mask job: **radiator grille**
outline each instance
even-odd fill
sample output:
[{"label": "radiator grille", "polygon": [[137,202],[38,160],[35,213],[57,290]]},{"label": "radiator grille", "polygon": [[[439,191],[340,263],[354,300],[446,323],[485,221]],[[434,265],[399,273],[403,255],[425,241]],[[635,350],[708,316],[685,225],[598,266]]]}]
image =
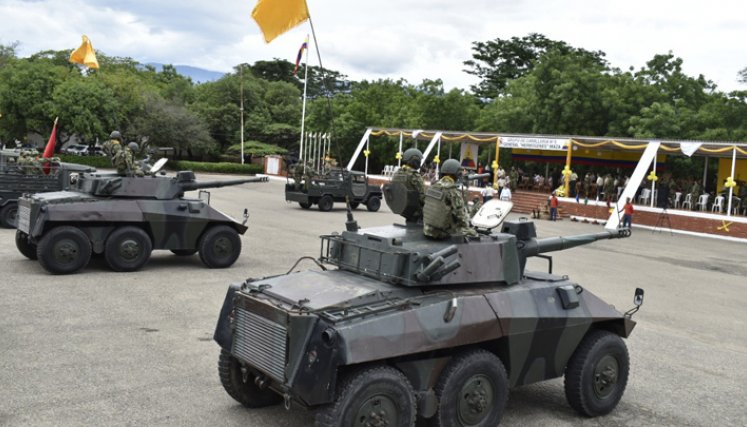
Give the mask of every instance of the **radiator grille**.
[{"label": "radiator grille", "polygon": [[235,313],[235,328],[232,351],[234,355],[260,370],[279,382],[284,382],[286,361],[287,331],[284,326],[254,314],[242,308],[237,307]]}]

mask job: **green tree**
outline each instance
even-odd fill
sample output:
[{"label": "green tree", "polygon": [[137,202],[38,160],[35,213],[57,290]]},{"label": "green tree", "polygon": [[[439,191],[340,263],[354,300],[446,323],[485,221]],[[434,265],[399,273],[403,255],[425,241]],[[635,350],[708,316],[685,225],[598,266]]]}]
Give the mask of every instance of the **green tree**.
[{"label": "green tree", "polygon": [[552,40],[539,33],[532,33],[527,36],[519,38],[513,37],[507,40],[498,38],[489,41],[472,43],[473,59],[463,62],[466,67],[465,72],[479,77],[482,81],[477,85],[471,87],[473,91],[479,98],[493,99],[503,94],[508,82],[525,75],[531,71],[535,63],[544,53],[555,50],[563,54],[575,53],[582,57],[586,57],[586,62],[593,62],[599,65],[605,65],[604,52],[587,50],[570,46],[564,42]]},{"label": "green tree", "polygon": [[738,81],[742,83],[747,83],[747,67],[738,72]]}]

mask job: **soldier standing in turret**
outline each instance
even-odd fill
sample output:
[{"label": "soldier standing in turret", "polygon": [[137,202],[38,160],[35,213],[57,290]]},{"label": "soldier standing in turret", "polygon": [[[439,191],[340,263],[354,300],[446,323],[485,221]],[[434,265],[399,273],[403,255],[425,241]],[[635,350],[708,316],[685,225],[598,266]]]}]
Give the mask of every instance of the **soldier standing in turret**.
[{"label": "soldier standing in turret", "polygon": [[423,214],[423,207],[425,200],[425,188],[423,179],[419,171],[423,156],[422,152],[416,148],[410,148],[404,152],[402,158],[405,164],[399,168],[392,178],[392,183],[402,183],[407,190],[417,192],[419,201],[419,208],[410,217],[405,219],[409,222],[417,222],[422,220]]},{"label": "soldier standing in turret", "polygon": [[424,224],[423,231],[426,236],[436,239],[444,239],[454,235],[472,236],[477,237],[477,232],[469,226],[469,218],[463,198],[456,185],[456,180],[461,168],[459,162],[453,158],[443,162],[441,169],[441,179],[430,187],[426,193],[423,214],[423,220]]}]

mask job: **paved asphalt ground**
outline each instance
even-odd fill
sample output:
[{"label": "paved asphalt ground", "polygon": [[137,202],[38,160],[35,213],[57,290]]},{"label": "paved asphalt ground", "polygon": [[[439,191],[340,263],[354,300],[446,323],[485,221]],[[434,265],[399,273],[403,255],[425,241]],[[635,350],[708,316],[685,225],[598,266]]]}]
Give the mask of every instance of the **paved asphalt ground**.
[{"label": "paved asphalt ground", "polygon": [[[228,283],[244,279],[286,272],[299,256],[319,254],[318,235],[344,229],[345,214],[341,204],[331,212],[305,211],[283,200],[281,181],[212,190],[212,205],[239,218],[244,207],[250,209],[250,229],[242,239],[244,250],[237,264],[226,270],[206,270],[197,257],[180,258],[158,250],[144,269],[134,273],[112,273],[99,258],[80,274],[51,277],[37,263],[20,256],[14,245],[14,230],[0,230],[0,426],[162,426],[307,426],[313,424],[312,414],[298,407],[286,412],[282,406],[249,411],[232,400],[222,389],[217,374],[218,347],[211,338]],[[502,426],[747,426],[747,246],[740,244],[638,229],[630,239],[598,242],[592,245],[556,253],[554,271],[565,274],[623,311],[631,307],[635,286],[646,288],[644,307],[635,317],[639,324],[627,342],[632,360],[630,382],[619,406],[610,416],[594,419],[581,418],[565,402],[562,378],[512,390]],[[594,232],[600,227],[580,223],[540,221],[537,228],[541,237]],[[355,217],[363,227],[402,222],[384,206],[377,214],[358,209]],[[546,264],[537,260],[529,266],[544,269]]]}]

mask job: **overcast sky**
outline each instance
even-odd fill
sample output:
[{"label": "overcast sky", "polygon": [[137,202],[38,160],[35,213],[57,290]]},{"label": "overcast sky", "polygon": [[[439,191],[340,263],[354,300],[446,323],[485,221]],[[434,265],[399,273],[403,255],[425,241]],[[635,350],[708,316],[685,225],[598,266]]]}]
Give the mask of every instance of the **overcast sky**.
[{"label": "overcast sky", "polygon": [[[523,36],[535,32],[590,50],[602,50],[613,67],[639,69],[657,53],[672,52],[683,59],[685,72],[693,76],[701,74],[715,82],[723,92],[747,87],[737,82],[737,72],[747,66],[747,6],[740,0],[684,1],[660,0],[595,1],[587,0],[550,1],[546,0],[307,0],[317,34],[324,65],[355,79],[404,78],[415,84],[426,78],[443,80],[447,88],[467,88],[477,80],[463,71],[463,61],[471,59],[471,42]],[[19,53],[23,57],[45,49],[63,50],[78,47],[82,33],[88,35],[95,49],[113,56],[128,56],[140,62],[154,62],[190,65],[217,71],[230,71],[237,63],[278,58],[294,61],[299,46],[310,29],[308,22],[266,44],[250,14],[257,0],[0,0],[0,43],[20,42]]]}]

